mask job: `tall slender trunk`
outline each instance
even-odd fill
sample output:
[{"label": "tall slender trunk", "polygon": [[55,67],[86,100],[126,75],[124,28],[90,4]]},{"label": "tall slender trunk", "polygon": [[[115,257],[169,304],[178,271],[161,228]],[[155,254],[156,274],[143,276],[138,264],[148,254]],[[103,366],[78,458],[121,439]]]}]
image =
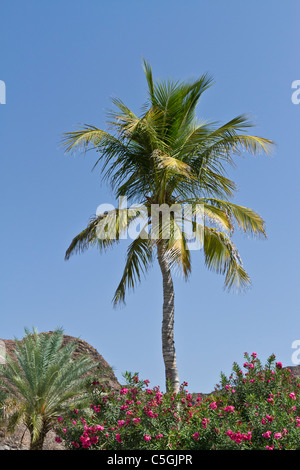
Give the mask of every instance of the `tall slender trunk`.
[{"label": "tall slender trunk", "polygon": [[157,254],[158,260],[162,274],[163,282],[163,309],[162,332],[162,349],[164,362],[165,366],[166,388],[168,391],[168,381],[170,381],[172,387],[175,392],[179,392],[179,376],[177,368],[174,341],[174,288],[170,268],[167,260],[165,256],[165,250],[162,244],[158,244],[157,249]]}]

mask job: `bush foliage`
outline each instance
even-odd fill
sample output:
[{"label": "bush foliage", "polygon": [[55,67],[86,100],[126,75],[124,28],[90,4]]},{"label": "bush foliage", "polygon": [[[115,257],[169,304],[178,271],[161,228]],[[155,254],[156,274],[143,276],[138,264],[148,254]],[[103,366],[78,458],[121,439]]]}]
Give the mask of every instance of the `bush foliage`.
[{"label": "bush foliage", "polygon": [[264,449],[268,450],[287,449],[300,449],[300,426],[299,383],[289,369],[283,368],[281,363],[275,361],[275,356],[271,355],[264,366],[254,352],[250,355],[245,352],[243,368],[234,362],[231,375],[227,377],[221,373],[220,382],[213,393],[207,396],[197,396],[188,392],[187,383],[183,383],[178,393],[162,393],[158,387],[149,388],[149,380],[140,380],[137,374],[125,373],[126,385],[117,392],[106,390],[97,379],[89,383],[90,408],[83,410],[74,409],[58,419],[56,441],[63,442],[67,449],[80,450],[138,450],[142,449],[155,450],[225,450]]}]

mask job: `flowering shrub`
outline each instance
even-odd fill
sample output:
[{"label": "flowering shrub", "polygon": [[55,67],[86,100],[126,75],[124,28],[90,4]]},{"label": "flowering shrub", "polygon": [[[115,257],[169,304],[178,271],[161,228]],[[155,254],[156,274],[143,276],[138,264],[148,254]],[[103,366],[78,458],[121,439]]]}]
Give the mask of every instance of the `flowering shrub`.
[{"label": "flowering shrub", "polygon": [[74,410],[59,419],[57,427],[57,440],[64,443],[68,449],[126,450],[143,449],[154,450],[239,449],[300,449],[300,420],[299,383],[292,375],[289,369],[283,369],[281,362],[275,362],[275,355],[270,356],[264,368],[254,352],[251,356],[245,353],[245,362],[242,369],[235,363],[229,379],[221,373],[221,380],[214,393],[206,397],[196,396],[186,391],[187,383],[183,383],[178,393],[162,393],[158,387],[150,388],[147,380],[141,381],[137,375],[126,374],[127,384],[116,393],[104,389],[96,380],[89,384],[90,408],[84,411]]}]

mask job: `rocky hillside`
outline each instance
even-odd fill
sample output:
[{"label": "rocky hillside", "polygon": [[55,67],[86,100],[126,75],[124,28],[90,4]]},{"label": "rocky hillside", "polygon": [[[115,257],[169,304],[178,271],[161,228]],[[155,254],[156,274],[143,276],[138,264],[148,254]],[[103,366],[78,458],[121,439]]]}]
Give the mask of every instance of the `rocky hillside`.
[{"label": "rocky hillside", "polygon": [[[63,346],[76,339],[77,341],[77,347],[74,353],[74,357],[86,352],[94,361],[95,363],[99,364],[99,371],[101,371],[101,377],[106,384],[113,390],[119,389],[120,385],[115,376],[113,371],[109,365],[96,349],[83,340],[74,338],[73,336],[64,335]],[[29,448],[29,435],[24,427],[19,427],[14,435],[5,434],[5,430],[0,428],[0,450],[19,450],[17,449],[25,450]],[[60,445],[54,441],[55,433],[49,432],[44,445],[44,450],[58,450],[63,448]],[[15,341],[2,339],[1,341],[5,344],[6,353],[13,357],[15,346]],[[50,334],[53,332],[47,332]]]}]

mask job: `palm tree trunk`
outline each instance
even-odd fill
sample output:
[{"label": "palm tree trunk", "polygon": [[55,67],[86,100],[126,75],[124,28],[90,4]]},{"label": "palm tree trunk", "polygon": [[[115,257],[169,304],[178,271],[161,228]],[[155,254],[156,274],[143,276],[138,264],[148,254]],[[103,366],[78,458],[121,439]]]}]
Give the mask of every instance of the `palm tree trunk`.
[{"label": "palm tree trunk", "polygon": [[47,433],[44,429],[42,429],[37,439],[34,440],[33,437],[33,433],[31,429],[30,432],[31,436],[30,445],[30,450],[43,450],[44,441]]},{"label": "palm tree trunk", "polygon": [[170,381],[173,391],[178,392],[179,390],[179,376],[177,368],[174,341],[174,288],[169,264],[165,256],[165,250],[162,244],[158,244],[157,249],[157,255],[163,279],[163,309],[162,332],[162,349],[165,368],[166,386],[167,392],[169,388],[169,383]]}]

